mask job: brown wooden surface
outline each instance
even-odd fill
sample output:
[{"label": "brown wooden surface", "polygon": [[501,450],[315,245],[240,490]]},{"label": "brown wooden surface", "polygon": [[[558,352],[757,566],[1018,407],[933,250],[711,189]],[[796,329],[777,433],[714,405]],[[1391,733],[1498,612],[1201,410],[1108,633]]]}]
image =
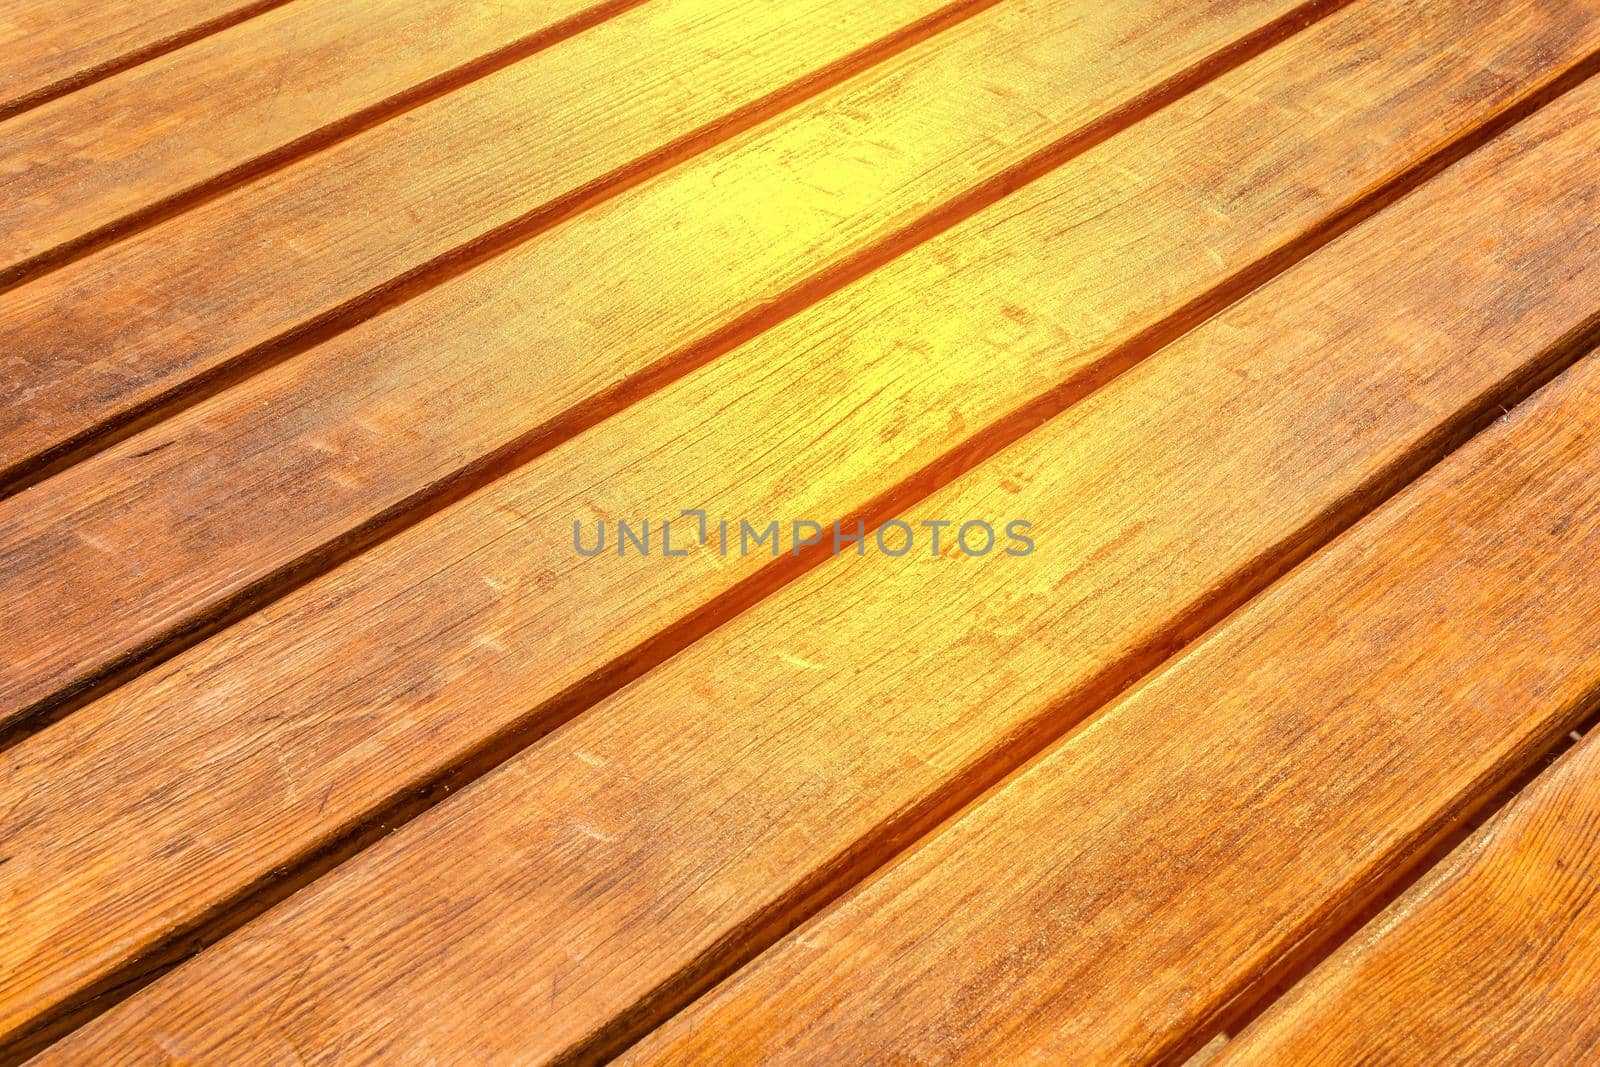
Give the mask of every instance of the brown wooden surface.
[{"label": "brown wooden surface", "polygon": [[[272,1005],[272,1026],[306,1056],[387,1056],[420,1044],[528,1059],[624,1037],[693,990],[825,893],[839,888],[1030,738],[1072,722],[1442,447],[1474,411],[1482,415],[1566,350],[1561,340],[1594,311],[1593,250],[1581,240],[1595,205],[1584,145],[1593,134],[1592,93],[1561,102],[921,506],[914,517],[1016,510],[1072,537],[1012,567],[841,558],[801,579],[251,927],[161,981],[64,1044],[62,1055],[157,1045],[207,1057],[259,1056],[278,1039],[245,1004]],[[1459,240],[1511,217],[1513,204],[1532,204],[1491,251]],[[1426,338],[1427,345],[1397,342],[1396,323]],[[408,746],[376,742],[366,758]]]},{"label": "brown wooden surface", "polygon": [[[1598,365],[1583,356],[1600,335],[1600,9],[1588,0],[1136,0],[469,0],[59,2],[1,13],[0,236],[0,1066],[43,1051],[45,1063],[641,1062],[1215,1062],[1585,1060],[1593,959],[1587,747],[1545,769],[1600,693]],[[717,554],[716,519],[818,523],[821,543],[796,553]],[[910,522],[916,549],[829,556],[829,523]],[[571,532],[649,519],[654,552],[580,556]],[[928,551],[927,519],[999,527],[996,552]],[[1005,553],[1009,520],[1026,520],[1035,552]],[[683,508],[710,514],[709,545]]]},{"label": "brown wooden surface", "polygon": [[1591,735],[1437,868],[1228,1046],[1215,1065],[1437,1061],[1464,1064],[1592,1062],[1600,1053],[1600,1016],[1595,1012],[1596,975],[1600,970],[1600,736]]},{"label": "brown wooden surface", "polygon": [[[1327,935],[1443,832],[1587,715],[1600,682],[1600,606],[1584,594],[1600,580],[1600,365],[1588,359],[1119,703],[1109,709],[922,847],[651,1036],[628,1063],[871,1062],[890,1055],[920,1062],[989,1058],[1001,1062],[1130,1063],[1193,1052],[1276,964]],[[1367,1058],[1309,1046],[1277,1063],[1461,1063],[1407,1024],[1402,990],[1367,988],[1374,1001],[1394,1005],[1393,1021],[1343,1014],[1347,1021],[1420,1042]],[[1491,1032],[1499,1062],[1531,1062],[1506,1053],[1510,1033],[1531,1020],[1511,1010]],[[1584,160],[1575,138],[1565,143],[1568,169]],[[1517,944],[1501,940],[1502,967]],[[1593,983],[1592,968],[1565,972]]]}]

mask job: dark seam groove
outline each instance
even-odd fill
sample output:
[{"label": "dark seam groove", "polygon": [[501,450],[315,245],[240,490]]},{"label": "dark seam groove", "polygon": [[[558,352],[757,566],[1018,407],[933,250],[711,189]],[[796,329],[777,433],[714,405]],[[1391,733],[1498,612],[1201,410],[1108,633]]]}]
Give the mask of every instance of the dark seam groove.
[{"label": "dark seam groove", "polygon": [[[1347,530],[1578,359],[1600,334],[1599,315],[1552,347],[1530,367],[1494,387],[1350,495],[1310,519],[1278,545],[1239,567],[1211,600],[1194,603],[1141,650],[1111,664],[958,773],[915,808],[854,843],[782,901],[748,919],[645,997],[559,1057],[562,1063],[591,1063],[615,1057],[799,926],[827,908],[1024,771],[1116,697],[1153,672],[1206,633],[1225,624],[1235,612],[1330,541]],[[1211,1031],[1203,1028],[1175,1036],[1187,1054],[1196,1050]],[[1572,337],[1583,338],[1576,349]]]},{"label": "dark seam groove", "polygon": [[[1473,433],[1509,402],[1516,402],[1560,369],[1571,345],[1562,343],[1529,370],[1462,411],[1359,493],[1309,522],[1278,549],[1242,567],[1235,588],[1181,616],[1141,654],[1084,685],[1073,705],[1044,715],[906,818],[861,841],[776,907],[752,918],[717,946],[568,1052],[567,1060],[602,1058],[626,1047],[905,848],[1013,773],[1089,714],[1376,506]],[[508,761],[585,710],[824,561],[815,549],[798,559],[778,561],[744,580],[468,750],[454,766],[422,783],[405,786],[364,820],[338,831],[213,908],[63,1008],[54,1025],[36,1032],[30,1045],[37,1048],[141,988],[440,801]],[[1127,342],[1119,351],[1034,403],[1030,403],[861,508],[857,514],[872,524],[903,510],[996,453],[1266,280],[1314,252],[1536,108],[1535,101],[1554,97],[1557,78],[1549,91],[1536,93],[1327,220],[1296,240],[1214,287],[1213,295],[1196,300]]]},{"label": "dark seam groove", "polygon": [[[422,503],[393,507],[353,539],[308,556],[289,569],[291,580],[261,593],[251,588],[210,620],[198,620],[170,643],[114,668],[109,676],[82,683],[71,699],[13,730],[0,746],[0,752],[158,661],[173,655],[307,581],[520,466],[554,446],[557,432],[571,437],[983,209],[1041,175],[1242,64],[1347,4],[1351,0],[1311,0],[979,185],[882,242],[707,338],[676,361],[670,358],[600,394],[442,483]],[[825,558],[814,551],[764,568],[529,713],[481,742],[451,769],[400,792],[365,821],[333,834],[170,934],[141,955],[0,1040],[0,1064],[19,1062],[127,997],[449,795],[502,764],[562,724],[815,566]],[[994,424],[1007,440],[985,448],[982,433],[932,464],[862,509],[887,514],[909,505],[1039,425],[1038,403]],[[1090,369],[1052,393],[1064,407],[1108,380]]]}]

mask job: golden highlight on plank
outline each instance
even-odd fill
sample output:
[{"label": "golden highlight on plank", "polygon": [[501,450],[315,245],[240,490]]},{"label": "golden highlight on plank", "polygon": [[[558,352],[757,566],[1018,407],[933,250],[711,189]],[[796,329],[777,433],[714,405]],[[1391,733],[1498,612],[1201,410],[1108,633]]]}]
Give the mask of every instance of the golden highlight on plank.
[{"label": "golden highlight on plank", "polygon": [[[909,512],[907,518],[1017,513],[1057,532],[1035,556],[988,567],[956,556],[904,561],[846,556],[814,570],[466,790],[70,1037],[55,1054],[79,1058],[115,1048],[162,1048],[198,1058],[260,1058],[277,1039],[307,1055],[385,1058],[419,1046],[527,1061],[623,1045],[986,783],[1014,754],[1068,726],[1574,355],[1572,337],[1595,313],[1592,159],[1580,149],[1594,134],[1593,92],[1565,99]],[[217,675],[185,656],[160,671],[172,686]],[[527,577],[487,570],[485,588],[506,584],[508,621]],[[432,690],[439,710],[416,737],[446,737],[451,696]],[[489,662],[514,631],[464,633]],[[354,774],[407,745],[375,737]],[[372,692],[353,729],[406,691]],[[1495,246],[1462,241],[1516,217]],[[400,685],[429,690],[443,675],[427,668]],[[274,1037],[247,1005],[273,1006]],[[264,703],[258,716],[280,716],[293,698]],[[309,761],[279,768],[289,782],[310,771]],[[285,753],[262,736],[239,743]]]},{"label": "golden highlight on plank", "polygon": [[[842,92],[807,123],[790,122],[572,222],[526,248],[188,413],[0,507],[0,558],[10,561],[6,612],[16,619],[43,619],[0,675],[0,718],[23,716],[203,621],[319,552],[339,552],[343,543],[416,500],[451,489],[462,470],[491,454],[538,446],[595,416],[584,398],[764,307],[763,297],[805,282],[804,267],[831,246],[847,257],[913,213],[924,185],[895,187],[902,174],[947,190],[954,182],[919,145],[928,120],[960,111],[948,103],[971,53],[949,63],[919,64],[903,76]],[[1324,215],[1346,206],[1563,72],[1600,38],[1598,20],[1542,11],[1532,23],[1516,4],[1500,3],[1453,15],[1385,15],[1397,40],[1416,32],[1426,45],[1406,52],[1394,90],[1369,77],[1343,89],[1397,102],[1359,114],[1331,95],[1314,99],[1326,117],[1278,116],[1274,124],[1293,145],[1316,144],[1354,116],[1370,125],[1306,155],[1266,163],[1250,201],[1272,233],[1233,263],[1240,269]],[[901,155],[841,161],[836,124],[874,102]],[[779,193],[815,207],[808,218],[793,209],[773,224],[786,236],[815,238],[775,247],[749,223]],[[1427,62],[1451,34],[1483,32],[1484,66]],[[840,230],[835,212],[852,205],[814,186],[830,174],[855,179],[863,234]],[[740,250],[733,272],[692,252],[700,244]],[[945,100],[945,111],[926,116],[901,104],[918,83],[926,100]],[[1298,163],[1304,177],[1295,188],[1275,183],[1271,166]],[[728,200],[721,187],[757,190],[757,203],[705,209]],[[978,45],[997,48],[1019,23],[1001,19]],[[1172,243],[1187,241],[1179,226],[1217,224],[1175,213]],[[1167,296],[1162,271],[1150,267],[1152,302]],[[656,233],[664,216],[686,219],[668,238]],[[1425,93],[1429,107],[1405,106],[1406,92]],[[1375,153],[1386,138],[1396,142],[1393,157]],[[632,254],[640,245],[660,249],[659,258]],[[988,135],[962,124],[981,147]],[[546,294],[530,307],[522,293]],[[1157,153],[1150,167],[1174,165]]]},{"label": "golden highlight on plank", "polygon": [[[894,0],[868,5],[829,0],[744,0],[712,13],[698,3],[649,3],[130,239],[0,297],[0,350],[17,385],[0,404],[0,485],[23,478],[188,389],[337,316],[354,313],[405,278],[444,266],[504,232],[548,222],[639,171],[640,163],[703,130],[721,131],[734,113],[809,87],[824,69],[907,31],[907,24],[972,9],[976,0]],[[430,303],[454,304],[474,297],[454,288]]]},{"label": "golden highlight on plank", "polygon": [[[1415,1058],[1426,1047],[1582,1061],[1587,1036],[1590,744],[1540,770],[1599,698],[1594,582],[1600,326],[1600,11],[1586,0],[1216,0],[1093,5],[1072,0],[512,0],[508,2],[69,0],[1,18],[0,208],[0,1064],[107,1062],[945,1061]],[[828,525],[1027,520],[1033,555],[876,552],[830,557]],[[816,520],[822,542],[798,553],[718,554],[715,520]],[[647,519],[658,551],[580,555],[573,532]],[[705,508],[714,540],[695,545],[684,508]],[[687,556],[661,557],[663,519]]]},{"label": "golden highlight on plank", "polygon": [[[976,16],[827,94],[780,124],[752,132],[206,402],[0,505],[0,556],[20,595],[6,597],[0,620],[40,620],[0,676],[0,724],[61,699],[126,661],[331,555],[462,483],[466,475],[549,447],[749,331],[835,285],[854,262],[924,218],[933,206],[961,196],[1215,53],[1262,18],[1290,9],[1284,0],[1253,1],[1226,18],[1195,4],[1186,20],[1155,20],[1160,5],[1106,8],[1090,21],[1049,0],[1016,0]],[[42,325],[61,297],[34,292],[69,270],[12,293],[40,308],[36,326],[18,326],[58,342]],[[129,328],[125,302],[75,297],[117,329]],[[1144,45],[1136,64],[1095,47],[1131,34]],[[314,288],[306,276],[264,290],[249,282],[268,301]],[[620,18],[568,42],[571,46],[624,26]],[[106,346],[77,336],[70,343],[91,354]],[[182,272],[192,283],[210,260],[197,260]],[[1075,50],[1086,60],[1063,67],[1059,57]],[[1385,174],[1358,177],[1353,193]],[[343,258],[325,269],[348,272]]]},{"label": "golden highlight on plank", "polygon": [[[509,619],[500,591],[528,587],[527,563],[566,551],[572,486],[611,482],[609,500],[584,501],[583,512],[646,507],[654,494],[675,488],[756,515],[786,504],[834,516],[860,506],[937,455],[1097,358],[1160,315],[1158,296],[1139,290],[1126,311],[1101,325],[1095,353],[1064,347],[1060,327],[1076,294],[1108,285],[1107,275],[1087,259],[1078,281],[1062,286],[1028,283],[1056,258],[1029,236],[1077,220],[1087,228],[1081,247],[1128,243],[1130,233],[1150,236],[1121,261],[1126,270],[1160,266],[1183,301],[1200,298],[1217,281],[1214,257],[1226,254],[1242,267],[1331,208],[1315,196],[1288,205],[1250,175],[1281,165],[1268,154],[1246,169],[1235,156],[1194,148],[1190,172],[1215,175],[1194,192],[1180,191],[1162,162],[1186,120],[1164,118],[1149,132],[1135,128],[1148,163],[1145,194],[1113,212],[1062,195],[1076,184],[1119,198],[1130,192],[1122,156],[1101,150],[1028,195],[1021,217],[974,221],[871,285],[648,401],[438,522],[371,555],[249,623],[278,619],[254,639],[253,668],[237,664],[263,687],[238,689],[240,731],[257,718],[248,701],[307,665],[284,641],[299,645],[301,630],[360,636],[374,610],[385,616],[390,637],[407,627],[421,643],[390,642],[448,676],[450,659],[464,652],[472,659],[458,682],[436,693],[453,700],[472,690],[481,710],[452,735],[421,747],[398,743],[406,730],[425,726],[424,709],[387,741],[399,762],[364,780],[341,779],[349,738],[306,732],[306,762],[333,797],[311,812],[290,797],[271,845],[241,824],[236,859],[200,883],[169,881],[174,891],[102,923],[65,922],[88,940],[18,937],[19,951],[62,952],[19,969],[18,992],[42,1001],[57,983],[91,980],[123,964],[260,876],[371,813],[405,785],[445,767],[600,670],[681,617],[686,617],[755,572],[758,560],[703,561],[690,573],[637,566],[631,559],[569,566],[535,599],[519,595]],[[220,720],[216,690],[169,686],[159,671],[14,752],[18,763],[57,777],[66,768],[53,744],[94,721],[102,724],[92,737],[130,794],[168,795],[156,777],[174,781],[173,822],[139,806],[131,819],[90,820],[97,836],[59,854],[92,855],[115,836],[136,832],[85,874],[76,893],[42,872],[36,886],[51,885],[53,923],[80,906],[96,910],[124,886],[135,854],[152,864],[178,839],[167,831],[225,815],[233,786],[172,779],[179,766],[194,770]],[[883,343],[913,336],[922,312],[903,295],[942,284],[957,309],[969,280],[993,271],[991,294],[963,328],[941,343],[944,354],[970,343],[1026,345],[1038,362],[939,360],[943,374],[929,373],[928,351]],[[295,699],[305,706],[301,724],[339,714],[340,702],[375,685],[386,692],[396,661],[385,652],[378,667],[358,678],[313,675]],[[688,412],[714,413],[732,408],[744,412],[731,430],[681,439],[672,453],[656,454]],[[239,759],[211,766],[236,786],[251,782],[255,767],[279,782],[278,744],[255,749],[267,762]],[[883,323],[819,366],[807,334],[819,330],[840,338],[874,319]],[[1219,236],[1208,248],[1188,248],[1162,230],[1178,210]],[[448,595],[409,589],[431,559],[463,559],[434,585]],[[830,401],[816,387],[819,369],[834,383],[861,381],[865,400]],[[839,426],[799,448],[821,403],[846,413]],[[1012,321],[1010,334],[990,336],[1004,309],[1027,299],[1035,324]],[[517,650],[485,660],[477,634],[488,624]],[[819,479],[835,455],[853,448],[860,461],[840,479]],[[370,646],[347,659],[325,644],[310,654],[358,668],[380,650]],[[1212,205],[1218,198],[1262,226],[1224,227]],[[754,449],[770,457],[772,467],[758,480],[737,462]],[[533,508],[553,514],[554,528],[523,529],[518,516]],[[1299,127],[1299,110],[1278,105],[1256,119]],[[167,739],[155,761],[145,739],[153,721]],[[179,714],[172,701],[194,699],[212,710],[202,715]],[[1356,138],[1377,169],[1386,155],[1371,137]],[[713,471],[718,480],[684,483],[673,470]],[[693,459],[715,446],[728,462],[702,467]],[[1310,153],[1319,141],[1300,132],[1290,150]],[[72,789],[49,789],[38,798],[54,806]],[[396,609],[403,600],[422,610],[407,624]],[[453,632],[469,636],[465,649],[436,639]],[[75,955],[84,975],[54,965]],[[343,606],[335,617],[324,613],[330,593]],[[109,754],[130,739],[139,739],[126,756]],[[230,638],[197,655],[236,647]],[[90,945],[116,948],[105,960]]]}]

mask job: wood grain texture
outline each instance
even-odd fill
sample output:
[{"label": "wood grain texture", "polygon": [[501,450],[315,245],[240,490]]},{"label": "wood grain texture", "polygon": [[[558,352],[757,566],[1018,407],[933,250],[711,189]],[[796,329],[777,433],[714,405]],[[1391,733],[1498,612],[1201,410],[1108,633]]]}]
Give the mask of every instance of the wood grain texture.
[{"label": "wood grain texture", "polygon": [[82,84],[131,65],[282,4],[286,0],[54,0],[48,3],[9,3],[0,14],[0,120]]},{"label": "wood grain texture", "polygon": [[[1591,93],[1564,101],[915,508],[907,519],[1021,516],[1036,522],[1040,551],[1025,559],[841,557],[809,573],[280,907],[154,984],[57,1047],[45,1063],[118,1051],[235,1060],[291,1047],[308,1062],[437,1056],[534,1061],[575,1049],[600,1052],[629,1037],[875,863],[1034,735],[1049,736],[1111,695],[1430,455],[1542,367],[1595,306],[1594,162],[1585,149],[1598,123]],[[405,743],[367,730],[440,676],[431,668],[312,728],[345,728],[344,749],[363,747],[325,801],[336,805],[354,774],[383,775],[390,754],[447,736],[477,701],[448,693]],[[260,804],[340,753],[296,749],[294,727],[229,735],[287,762],[256,791]],[[31,753],[6,779],[39,787],[67,768],[81,714],[9,754]],[[150,677],[227,692],[253,683],[182,658]],[[85,925],[61,914],[18,940],[36,954]],[[9,866],[36,871],[67,852],[24,847]],[[275,695],[258,705],[258,722],[299,713],[296,699]],[[498,628],[462,641],[519,642]],[[518,582],[515,570],[484,573],[494,585]],[[172,814],[161,801],[143,812],[151,824]],[[98,922],[128,905],[100,898]],[[153,870],[136,895],[165,892]],[[51,816],[28,809],[23,835]],[[271,827],[282,809],[252,808]]]},{"label": "wood grain texture", "polygon": [[[317,554],[335,554],[419,504],[454,491],[465,470],[485,470],[544,450],[680,371],[757,330],[728,335],[729,322],[769,324],[813,298],[801,289],[821,274],[824,291],[846,264],[929,211],[1105,113],[1289,5],[1280,0],[1192,7],[1183,20],[1154,18],[1161,5],[1107,8],[1092,18],[1046,0],[1021,0],[992,9],[845,85],[803,110],[585,213],[535,240],[5,502],[0,511],[1,624],[17,618],[26,640],[0,669],[0,722],[21,715],[303,566],[318,567]],[[1455,129],[1407,109],[1398,161],[1372,144],[1343,188],[1357,196]],[[1300,201],[1297,190],[1271,198],[1300,206],[1278,224],[1269,248],[1330,209],[1324,200]],[[1119,34],[1146,46],[1134,62],[1110,45]],[[102,296],[70,307],[99,318]],[[1507,76],[1500,101],[1529,89]],[[577,44],[625,22],[619,19],[567,43]],[[1512,48],[1544,73],[1543,55]],[[1084,62],[1062,65],[1059,56],[1082,50]]]},{"label": "wood grain texture", "polygon": [[1449,1062],[1453,1064],[1586,1063],[1600,1055],[1600,1021],[1594,1010],[1600,947],[1600,737],[1591,734],[1436,869],[1228,1045],[1214,1065]]},{"label": "wood grain texture", "polygon": [[13,119],[0,140],[0,286],[12,282],[188,194],[292,156],[359,124],[466,78],[497,58],[557,37],[564,24],[581,25],[623,5],[592,0],[543,0],[513,3],[473,0],[298,0]]},{"label": "wood grain texture", "polygon": [[[865,50],[928,16],[971,9],[976,0],[894,0],[868,5],[831,0],[738,0],[734,4],[650,3],[96,254],[0,296],[0,366],[15,385],[0,396],[0,485],[12,482],[214,378],[313,329],[370,313],[377,298],[418,273],[439,273],[479,246],[522,236],[639,174],[642,162],[730,123],[732,114],[807,88],[823,68]],[[467,288],[434,298],[430,316],[462,300],[487,298]]]},{"label": "wood grain texture", "polygon": [[1586,713],[1600,682],[1600,607],[1581,595],[1600,578],[1600,361],[1586,360],[1141,687],[819,921],[802,928],[637,1049],[632,1063],[845,1061],[1141,1063],[1197,1050],[1234,998],[1308,940],[1329,931],[1446,829],[1535,759]]}]

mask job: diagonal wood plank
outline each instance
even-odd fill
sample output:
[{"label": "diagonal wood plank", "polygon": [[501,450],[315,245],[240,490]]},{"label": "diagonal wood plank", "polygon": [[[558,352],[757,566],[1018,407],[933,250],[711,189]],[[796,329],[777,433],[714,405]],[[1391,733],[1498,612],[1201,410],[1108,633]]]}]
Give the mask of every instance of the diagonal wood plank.
[{"label": "diagonal wood plank", "polygon": [[[261,1055],[271,1040],[251,1005],[272,1005],[274,1033],[307,1055],[400,1056],[419,1048],[525,1061],[614,1049],[855,879],[1034,745],[1099,704],[1563,359],[1595,306],[1595,162],[1585,150],[1600,124],[1590,89],[1564,100],[916,508],[912,520],[1026,517],[1035,521],[1040,551],[1024,559],[843,557],[811,572],[265,917],[158,981],[54,1050],[55,1062],[150,1046],[209,1060]],[[439,676],[432,668],[393,682],[341,720],[353,775],[394,773],[376,765],[405,744],[368,731],[374,717]],[[81,714],[14,751],[33,753],[7,780],[38,790],[88,736]],[[237,739],[288,759],[281,772],[294,784],[312,761],[286,734],[261,731]],[[443,693],[413,742],[446,737],[474,700]],[[184,658],[161,671],[170,687],[249,685]],[[258,705],[262,723],[295,713],[297,697],[279,692]],[[64,916],[22,939],[45,946],[78,928]],[[21,868],[52,862],[63,850],[23,847]],[[498,628],[462,635],[465,644],[522,639]],[[29,807],[23,834],[41,833],[51,814]],[[906,288],[919,301],[939,299],[937,288]],[[142,814],[151,823],[171,812],[165,801]],[[138,757],[129,745],[96,765]]]},{"label": "diagonal wood plank", "polygon": [[[994,0],[893,0],[869,5],[830,0],[736,0],[732,5],[652,2],[83,260],[0,296],[0,365],[14,385],[0,396],[0,488],[36,476],[118,430],[269,358],[280,358],[309,332],[334,330],[411,291],[421,274],[437,275],[548,224],[608,191],[641,177],[923,37]],[[1248,0],[1246,12],[1211,31],[1225,36],[1249,12],[1288,6],[1286,0]],[[1090,71],[1072,95],[1092,116],[1099,96]],[[1102,36],[1127,23],[1107,13]],[[1140,0],[1140,10],[1158,9],[1158,0]]]},{"label": "diagonal wood plank", "polygon": [[600,21],[639,0],[542,0],[536,3],[461,2],[457,0],[299,0],[91,86],[8,122],[0,150],[0,287],[57,262],[183,201],[320,145]]},{"label": "diagonal wood plank", "polygon": [[[1195,1050],[1239,996],[1360,908],[1368,896],[1572,728],[1600,693],[1600,606],[1580,594],[1600,579],[1600,360],[1586,360],[1197,647],[824,918],[803,928],[638,1048],[630,1063],[776,1060],[790,1063],[989,1058],[1013,1062],[1150,1062]],[[1571,140],[1556,181],[1594,183],[1594,160]],[[1291,1063],[1420,1062],[1333,1058],[1286,1058]],[[1431,1044],[1423,1062],[1456,1062]]]},{"label": "diagonal wood plank", "polygon": [[1585,1063],[1600,1055],[1600,1021],[1594,1010],[1593,977],[1600,965],[1600,739],[1590,735],[1451,856],[1227,1046],[1214,1067],[1248,1064],[1448,1062],[1454,1064]]},{"label": "diagonal wood plank", "polygon": [[[526,246],[328,342],[0,506],[0,567],[6,589],[0,622],[27,636],[0,667],[0,724],[59,702],[97,678],[352,551],[365,540],[562,439],[808,302],[904,248],[898,237],[939,203],[973,190],[992,200],[1021,177],[1006,169],[1074,140],[1084,125],[1229,50],[1229,36],[1288,7],[1284,0],[1188,6],[1184,20],[1124,21],[1162,7],[1105,7],[1091,19],[1048,0],[1019,0],[992,9],[825,96],[812,106],[566,223]],[[1538,20],[1560,36],[1501,39],[1509,65],[1496,93],[1474,93],[1491,111],[1517,100],[1572,61],[1572,43],[1600,39],[1600,20],[1574,6],[1561,18]],[[1358,198],[1460,128],[1408,108],[1400,112],[1398,159],[1368,145],[1338,191]],[[1269,249],[1334,206],[1292,195],[1300,210],[1276,223]],[[1141,46],[1136,60],[1111,47],[1118,34]],[[1084,50],[1085,63],[1061,64],[1063,51]],[[577,44],[623,23],[620,19],[568,43]]]},{"label": "diagonal wood plank", "polygon": [[10,3],[0,17],[0,120],[67,92],[80,85],[134,65],[283,4],[287,0],[53,0],[49,3]]}]

